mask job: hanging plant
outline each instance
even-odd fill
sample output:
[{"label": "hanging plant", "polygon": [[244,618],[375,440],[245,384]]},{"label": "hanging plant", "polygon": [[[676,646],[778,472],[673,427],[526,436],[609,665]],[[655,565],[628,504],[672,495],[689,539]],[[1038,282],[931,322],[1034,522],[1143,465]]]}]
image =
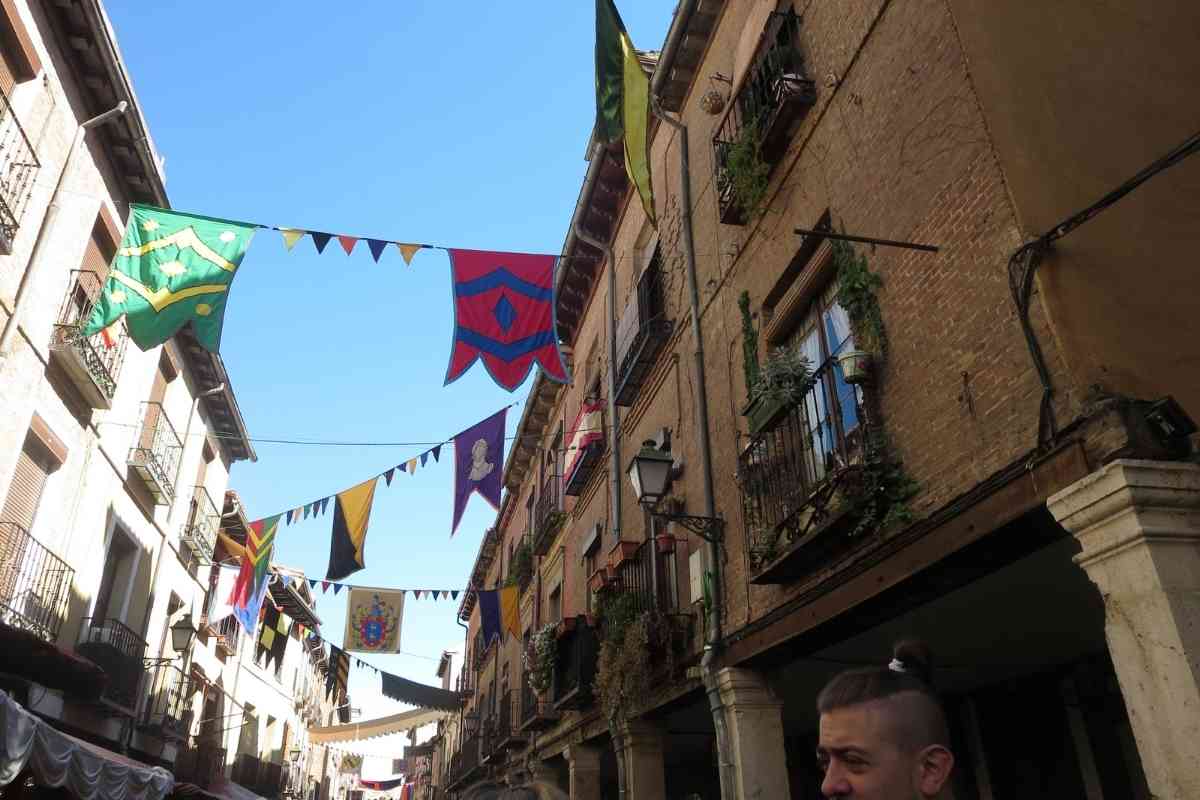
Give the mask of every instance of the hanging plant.
[{"label": "hanging plant", "polygon": [[514,550],[508,578],[506,582],[506,586],[517,585],[523,589],[529,584],[533,570],[532,549],[527,539],[523,539]]},{"label": "hanging plant", "polygon": [[915,517],[907,502],[919,492],[921,486],[906,473],[901,462],[888,457],[888,449],[883,434],[876,429],[867,434],[865,442],[866,451],[860,480],[846,486],[845,497],[852,510],[858,517],[858,522],[850,535],[855,536],[875,530],[886,530],[897,524],[909,524]]},{"label": "hanging plant", "polygon": [[625,718],[653,693],[656,678],[674,675],[682,637],[678,636],[674,619],[654,610],[634,614],[628,624],[621,629],[613,628],[612,636],[607,636],[601,647],[593,689],[610,724]]},{"label": "hanging plant", "polygon": [[870,270],[865,256],[856,253],[848,242],[833,239],[831,244],[833,264],[837,277],[837,301],[845,310],[849,318],[857,347],[864,351],[881,357],[886,354],[887,340],[876,292],[883,285],[880,276]]},{"label": "hanging plant", "polygon": [[552,683],[557,655],[557,624],[549,623],[534,633],[527,644],[524,654],[524,667],[529,679],[529,685],[539,695],[548,691]]},{"label": "hanging plant", "polygon": [[770,167],[763,159],[760,150],[760,135],[758,123],[754,121],[744,125],[725,152],[721,191],[729,191],[735,204],[746,218],[752,218],[761,213],[768,186]]},{"label": "hanging plant", "polygon": [[598,593],[595,614],[605,641],[615,641],[621,638],[626,630],[638,616],[638,606],[636,598],[631,593],[612,588],[605,588]]},{"label": "hanging plant", "polygon": [[748,291],[744,291],[739,295],[738,304],[742,318],[742,333],[743,369],[748,401],[753,401],[752,387],[757,383],[760,370],[758,348],[758,332],[753,323],[753,319],[750,308],[750,296]]}]

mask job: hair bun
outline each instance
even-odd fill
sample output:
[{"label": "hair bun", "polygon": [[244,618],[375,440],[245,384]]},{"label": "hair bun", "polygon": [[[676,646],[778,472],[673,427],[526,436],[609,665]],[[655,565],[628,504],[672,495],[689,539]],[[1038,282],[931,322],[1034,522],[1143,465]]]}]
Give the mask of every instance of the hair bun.
[{"label": "hair bun", "polygon": [[933,660],[932,653],[929,647],[923,642],[909,639],[896,643],[893,649],[893,658],[902,664],[905,672],[929,684],[932,684]]}]

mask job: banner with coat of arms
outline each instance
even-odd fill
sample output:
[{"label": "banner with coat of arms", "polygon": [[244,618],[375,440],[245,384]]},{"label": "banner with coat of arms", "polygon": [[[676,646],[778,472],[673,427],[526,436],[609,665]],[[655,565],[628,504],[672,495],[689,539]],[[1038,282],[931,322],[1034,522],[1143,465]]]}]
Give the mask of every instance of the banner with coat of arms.
[{"label": "banner with coat of arms", "polygon": [[355,587],[351,588],[347,604],[347,620],[343,646],[346,651],[378,653],[396,653],[400,651],[404,597],[403,592],[372,588]]}]

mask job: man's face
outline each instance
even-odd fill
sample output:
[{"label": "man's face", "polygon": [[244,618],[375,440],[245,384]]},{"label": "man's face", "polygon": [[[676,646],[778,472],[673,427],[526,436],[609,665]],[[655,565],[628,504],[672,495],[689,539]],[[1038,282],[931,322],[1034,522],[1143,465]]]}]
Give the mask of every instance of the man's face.
[{"label": "man's face", "polygon": [[877,701],[833,710],[821,715],[817,758],[825,773],[820,790],[826,798],[852,798],[856,800],[910,800],[935,797],[948,776],[953,760],[946,748],[936,747],[919,750],[901,745],[896,734],[897,727],[888,716],[895,712],[887,701]]}]

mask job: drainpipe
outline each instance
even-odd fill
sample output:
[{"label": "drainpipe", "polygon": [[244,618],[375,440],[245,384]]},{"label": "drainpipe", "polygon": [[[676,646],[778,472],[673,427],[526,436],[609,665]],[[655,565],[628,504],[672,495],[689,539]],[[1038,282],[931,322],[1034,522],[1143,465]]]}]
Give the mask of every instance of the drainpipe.
[{"label": "drainpipe", "polygon": [[[610,451],[610,479],[612,518],[611,527],[615,542],[621,539],[620,446],[620,427],[616,403],[616,373],[617,367],[616,348],[615,275],[616,263],[611,246],[591,236],[578,224],[575,228],[575,234],[578,239],[602,251],[607,265],[607,292],[606,311],[608,322],[607,346],[609,359],[608,382],[609,445]],[[603,159],[602,147],[598,144],[592,160]]]},{"label": "drainpipe", "polygon": [[[682,229],[689,294],[692,333],[695,346],[693,357],[698,387],[697,398],[697,437],[700,452],[703,484],[704,516],[716,517],[703,339],[700,318],[701,311],[698,287],[691,212],[690,164],[687,126],[667,114],[661,107],[656,94],[652,96],[652,106],[657,117],[677,131],[680,145],[680,204],[682,211]],[[722,581],[720,575],[720,552],[717,542],[706,538],[707,555],[710,567],[711,601],[707,616],[706,637],[701,664],[701,671],[713,721],[717,747],[721,794],[726,800],[737,797],[731,745],[724,710],[717,683],[717,655],[721,641]]]},{"label": "drainpipe", "polygon": [[18,328],[18,319],[25,303],[27,290],[32,283],[32,277],[38,267],[43,246],[49,239],[60,209],[59,198],[69,172],[74,155],[89,130],[127,112],[128,103],[123,100],[113,108],[87,120],[78,125],[53,189],[48,207],[40,225],[27,265],[19,283],[11,312],[0,334],[0,358],[3,358]]}]

